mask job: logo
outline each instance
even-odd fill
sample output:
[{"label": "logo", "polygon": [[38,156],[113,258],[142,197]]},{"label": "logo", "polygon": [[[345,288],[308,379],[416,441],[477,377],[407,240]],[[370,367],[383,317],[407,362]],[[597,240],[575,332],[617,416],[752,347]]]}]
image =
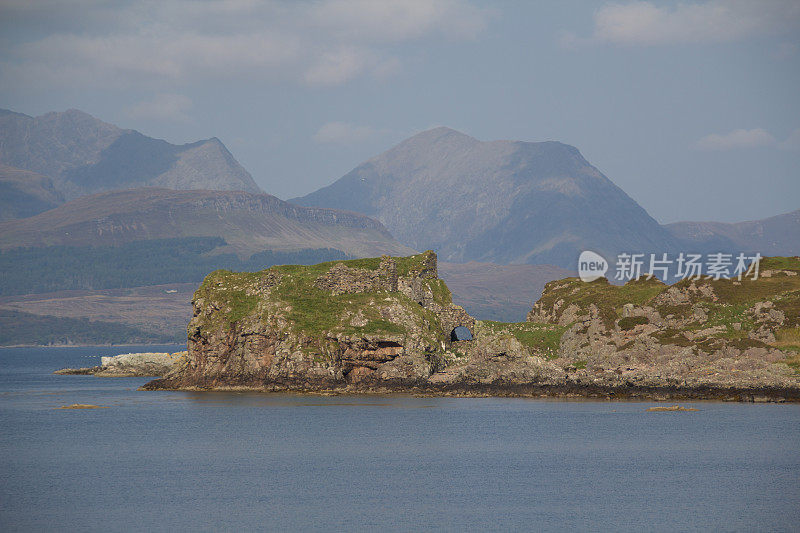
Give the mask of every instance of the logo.
[{"label": "logo", "polygon": [[581,280],[585,282],[590,282],[598,279],[604,276],[608,269],[608,262],[600,255],[592,251],[582,251],[579,257],[578,264],[578,273]]}]

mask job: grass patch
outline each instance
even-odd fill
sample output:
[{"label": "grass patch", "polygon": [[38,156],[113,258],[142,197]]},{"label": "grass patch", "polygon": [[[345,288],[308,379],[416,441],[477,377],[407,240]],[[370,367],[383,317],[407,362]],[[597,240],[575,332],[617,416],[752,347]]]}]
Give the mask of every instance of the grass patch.
[{"label": "grass patch", "polygon": [[783,270],[800,271],[800,257],[796,256],[784,257],[777,256],[775,257],[770,257],[762,258],[760,264],[760,271],[769,270]]},{"label": "grass patch", "polygon": [[638,325],[642,325],[650,323],[646,316],[640,316],[633,317],[624,317],[618,321],[618,325],[622,331],[626,331],[631,330]]},{"label": "grass patch", "polygon": [[793,352],[799,354],[794,358],[796,359],[800,358],[800,327],[795,327],[793,328],[781,328],[775,332],[776,340],[777,341],[772,344],[780,349],[779,350]]},{"label": "grass patch", "polygon": [[800,374],[800,350],[798,350],[798,353],[791,357],[790,357],[778,362],[785,364],[795,371],[795,373]]},{"label": "grass patch", "polygon": [[655,338],[663,345],[673,345],[683,347],[688,347],[693,345],[694,343],[681,334],[680,330],[673,328],[667,328],[663,330],[655,332],[651,335]]},{"label": "grass patch", "polygon": [[524,346],[532,350],[535,354],[544,356],[549,359],[557,359],[561,338],[567,328],[563,326],[530,322],[512,323],[507,323],[492,321],[480,321],[480,326],[486,328],[493,334],[511,334]]},{"label": "grass patch", "polygon": [[775,333],[777,343],[796,344],[800,345],[800,327],[795,327],[793,328],[784,328],[778,329]]},{"label": "grass patch", "polygon": [[374,320],[370,320],[365,326],[359,327],[352,326],[344,329],[348,332],[363,334],[385,334],[404,335],[408,332],[403,326],[381,319],[376,319]]}]

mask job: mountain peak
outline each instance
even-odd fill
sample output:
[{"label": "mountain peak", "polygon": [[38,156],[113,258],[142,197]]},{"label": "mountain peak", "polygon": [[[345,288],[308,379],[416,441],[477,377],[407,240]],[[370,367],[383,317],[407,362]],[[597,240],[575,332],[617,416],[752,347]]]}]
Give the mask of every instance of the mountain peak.
[{"label": "mountain peak", "polygon": [[438,126],[418,133],[405,140],[402,144],[409,143],[433,143],[443,141],[479,142],[477,139],[451,128],[444,126]]},{"label": "mountain peak", "polygon": [[35,117],[6,112],[0,113],[0,161],[21,169],[32,171],[52,178],[56,187],[68,200],[83,195],[102,191],[151,186],[190,190],[206,189],[215,190],[239,190],[257,193],[260,189],[251,176],[235,159],[217,137],[183,145],[175,145],[166,141],[152,138],[130,129],[123,129],[104,122],[79,109],[69,109],[62,112],[51,112]]},{"label": "mountain peak", "polygon": [[472,260],[499,263],[548,263],[573,268],[581,250],[596,249],[611,256],[625,249],[646,251],[671,250],[675,241],[646,211],[584,159],[575,147],[559,142],[481,141],[447,127],[438,127],[417,134],[378,156],[362,164],[333,184],[294,201],[300,205],[336,208],[359,212],[378,218],[401,242],[416,249],[435,249],[444,261],[461,262]]}]

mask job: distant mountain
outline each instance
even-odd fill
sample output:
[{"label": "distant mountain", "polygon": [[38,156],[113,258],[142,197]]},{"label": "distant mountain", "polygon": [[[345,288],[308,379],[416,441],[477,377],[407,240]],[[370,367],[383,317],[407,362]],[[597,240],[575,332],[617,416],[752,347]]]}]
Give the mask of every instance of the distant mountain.
[{"label": "distant mountain", "polygon": [[735,223],[703,222],[679,222],[664,226],[674,237],[683,243],[685,248],[703,252],[732,251],[758,253],[768,256],[793,256],[800,255],[800,209],[792,212],[760,220]]},{"label": "distant mountain", "polygon": [[439,277],[446,282],[452,293],[454,303],[462,306],[474,317],[483,320],[493,320],[507,322],[519,322],[524,320],[533,303],[539,299],[546,283],[571,276],[575,276],[576,272],[549,265],[501,265],[486,263],[471,262],[460,264],[454,263],[438,262]]},{"label": "distant mountain", "polygon": [[65,202],[62,194],[56,191],[51,179],[45,176],[35,173],[0,164],[0,222],[7,220],[32,216],[57,206]]},{"label": "distant mountain", "polygon": [[183,145],[175,145],[106,123],[78,110],[49,113],[35,117],[0,109],[0,163],[51,177],[56,188],[68,199],[103,191],[141,187],[162,187],[174,189],[237,190],[256,193],[261,192],[250,175],[233,157],[219,139],[214,138]]},{"label": "distant mountain", "polygon": [[621,251],[672,251],[676,245],[675,239],[632,199],[583,158],[576,148],[557,142],[480,141],[448,128],[440,127],[416,135],[378,156],[365,162],[331,185],[303,197],[290,200],[301,205],[327,207],[359,212],[380,219],[400,242],[417,249],[435,249],[442,261],[463,262],[471,260],[504,264],[517,263],[552,264],[574,269],[580,252],[589,248],[611,258]]},{"label": "distant mountain", "polygon": [[308,208],[289,204],[271,195],[226,191],[182,191],[152,188],[108,192],[79,198],[33,217],[0,223],[0,250],[24,247],[61,246],[118,246],[137,241],[194,237],[219,237],[227,243],[213,253],[235,253],[242,258],[265,250],[280,251],[332,248],[354,257],[364,257],[384,254],[405,255],[414,251],[396,242],[380,222],[359,214],[320,208]]}]

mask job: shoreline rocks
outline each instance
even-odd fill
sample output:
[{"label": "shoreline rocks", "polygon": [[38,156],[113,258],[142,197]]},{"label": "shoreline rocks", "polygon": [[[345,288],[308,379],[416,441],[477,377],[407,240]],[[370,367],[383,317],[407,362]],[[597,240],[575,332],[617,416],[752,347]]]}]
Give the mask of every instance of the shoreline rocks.
[{"label": "shoreline rocks", "polygon": [[67,368],[55,371],[54,374],[63,375],[93,375],[99,377],[155,377],[162,376],[170,372],[178,361],[187,356],[187,352],[166,353],[150,352],[122,354],[117,356],[101,358],[101,365],[85,368]]}]

